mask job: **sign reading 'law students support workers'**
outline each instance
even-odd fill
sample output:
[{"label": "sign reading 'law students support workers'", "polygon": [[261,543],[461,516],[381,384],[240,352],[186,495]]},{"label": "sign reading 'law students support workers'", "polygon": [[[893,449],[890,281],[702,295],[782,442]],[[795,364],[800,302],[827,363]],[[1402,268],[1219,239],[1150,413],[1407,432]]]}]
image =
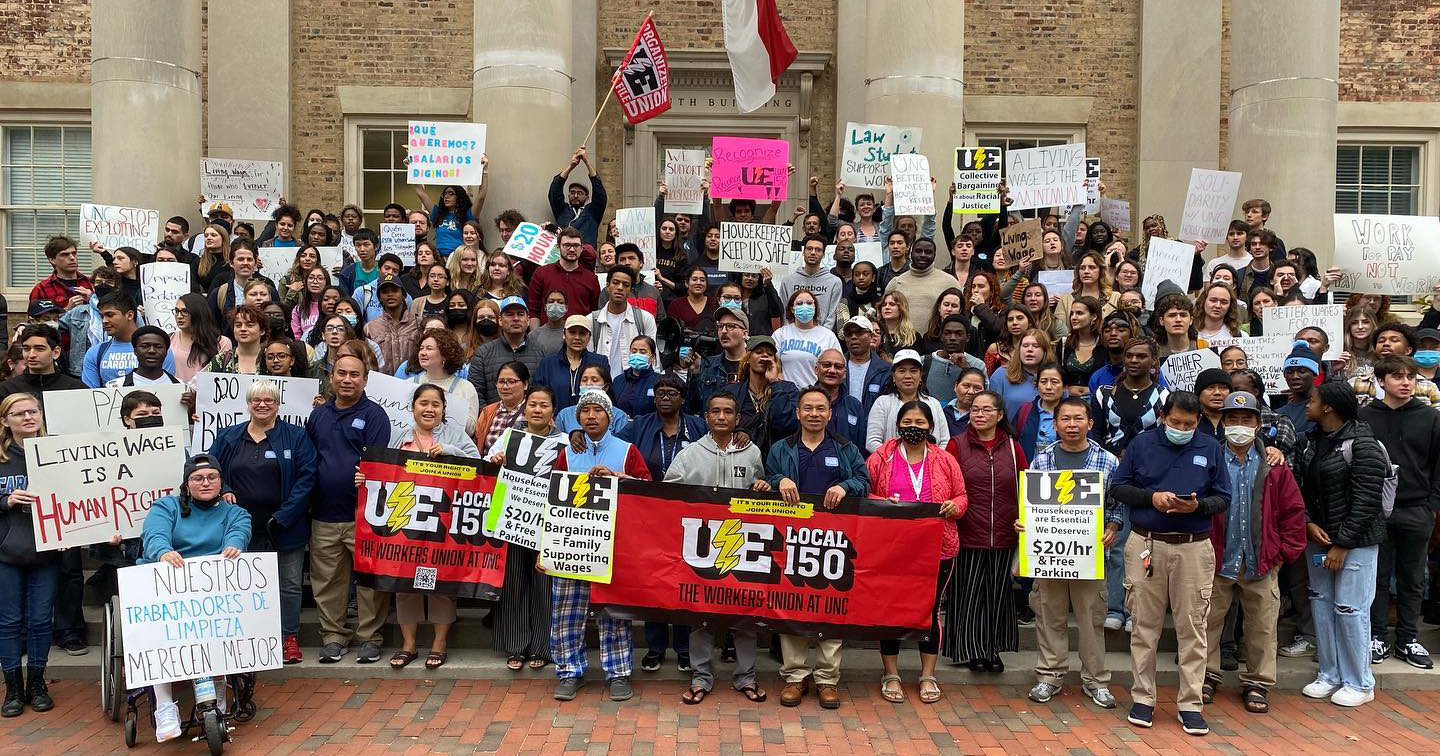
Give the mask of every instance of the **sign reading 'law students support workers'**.
[{"label": "sign reading 'law students support workers'", "polygon": [[407,183],[412,185],[449,184],[480,186],[483,177],[482,154],[485,150],[486,124],[424,121],[408,121]]},{"label": "sign reading 'law students support workers'", "polygon": [[1358,214],[1335,214],[1334,219],[1335,246],[1334,265],[1344,270],[1336,289],[1364,294],[1429,295],[1440,280],[1440,218],[1431,217]]},{"label": "sign reading 'law students support workers'", "polygon": [[762,268],[769,267],[773,273],[786,265],[791,254],[792,227],[788,225],[725,222],[721,224],[721,238],[719,270],[723,272],[758,273]]},{"label": "sign reading 'law students support workers'", "polygon": [[1079,143],[1008,151],[1005,156],[1007,185],[1012,203],[1008,209],[1012,211],[1035,208],[1062,208],[1086,203],[1085,176],[1085,143]]},{"label": "sign reading 'law students support workers'", "polygon": [[846,128],[846,138],[842,155],[839,179],[849,188],[857,192],[883,188],[885,179],[889,174],[889,162],[893,154],[909,154],[918,153],[922,135],[922,128],[869,124],[860,124],[849,122]]},{"label": "sign reading 'law students support workers'", "polygon": [[1021,473],[1019,496],[1019,518],[1024,527],[1018,558],[1021,577],[1083,580],[1104,579],[1104,489],[1102,472],[1093,470],[1027,471]]}]

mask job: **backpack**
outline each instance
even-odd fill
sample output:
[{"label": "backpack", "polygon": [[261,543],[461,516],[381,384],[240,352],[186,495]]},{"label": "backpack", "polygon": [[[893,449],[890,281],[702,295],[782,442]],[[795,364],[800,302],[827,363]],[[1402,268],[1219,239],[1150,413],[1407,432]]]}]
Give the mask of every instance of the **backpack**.
[{"label": "backpack", "polygon": [[[1382,519],[1388,519],[1393,511],[1398,485],[1398,465],[1393,464],[1384,445],[1377,440],[1381,455],[1388,472],[1382,484],[1381,499],[1381,513]],[[1347,439],[1340,444],[1340,452],[1347,466],[1353,465],[1353,454],[1352,447],[1354,439]]]}]

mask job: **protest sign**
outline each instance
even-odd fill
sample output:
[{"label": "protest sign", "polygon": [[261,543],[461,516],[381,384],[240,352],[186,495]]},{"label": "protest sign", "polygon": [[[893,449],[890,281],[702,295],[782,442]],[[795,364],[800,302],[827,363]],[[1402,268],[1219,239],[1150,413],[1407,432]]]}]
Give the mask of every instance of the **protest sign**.
[{"label": "protest sign", "polygon": [[1034,218],[1001,228],[1002,252],[1006,266],[1022,265],[1041,257],[1043,232],[1041,219]]},{"label": "protest sign", "polygon": [[1184,240],[1201,240],[1211,243],[1223,243],[1231,220],[1242,176],[1241,172],[1235,172],[1192,168],[1179,235]]},{"label": "protest sign", "polygon": [[1102,472],[1093,470],[1072,470],[1046,471],[1026,470],[1021,473],[1019,496],[1020,521],[1025,526],[1018,555],[1020,577],[1082,580],[1099,580],[1104,578],[1104,489]]},{"label": "protest sign", "polygon": [[559,451],[566,443],[563,437],[544,437],[511,428],[503,438],[505,461],[500,469],[486,520],[486,530],[498,539],[536,551],[540,549],[542,523],[549,498],[550,476]]},{"label": "protest sign", "polygon": [[1100,167],[1101,163],[1099,158],[1085,157],[1086,190],[1086,215],[1097,215],[1100,196],[1099,192],[1100,176]]},{"label": "protest sign", "polygon": [[504,581],[506,545],[483,534],[483,522],[499,468],[481,460],[443,455],[434,457],[414,452],[367,447],[358,466],[366,481],[359,490],[355,522],[354,575],[357,583],[385,592],[433,593],[470,598],[495,600]]},{"label": "protest sign", "polygon": [[129,207],[83,203],[80,207],[80,246],[82,250],[89,247],[92,242],[97,242],[107,250],[115,250],[121,247],[131,247],[147,255],[152,254],[160,236],[161,223],[158,211]]},{"label": "protest sign", "polygon": [[408,121],[407,183],[412,185],[421,184],[452,184],[468,186],[481,186],[483,176],[482,155],[485,150],[486,124],[450,122]]},{"label": "protest sign", "polygon": [[1035,208],[1055,208],[1059,210],[1086,202],[1085,183],[1085,143],[1078,143],[1009,151],[1005,154],[1007,186],[1012,203],[1007,209],[1013,211]]},{"label": "protest sign", "polygon": [[792,227],[788,225],[776,225],[752,223],[735,223],[723,222],[721,226],[721,243],[718,269],[722,272],[758,272],[765,267],[771,268],[772,275],[787,265],[791,254],[791,243]]},{"label": "protest sign", "polygon": [[1263,336],[1216,339],[1208,340],[1207,345],[1219,355],[1231,346],[1238,346],[1245,352],[1248,367],[1259,372],[1265,384],[1265,391],[1274,393],[1283,391],[1286,386],[1283,374],[1283,364],[1293,347],[1293,338],[1281,336]]},{"label": "protest sign", "polygon": [[1335,289],[1365,294],[1430,295],[1440,280],[1440,256],[1434,253],[1440,249],[1440,218],[1416,216],[1336,214],[1334,218],[1335,248],[1334,265],[1344,271]]},{"label": "protest sign", "polygon": [[1289,339],[1293,344],[1299,330],[1310,327],[1319,328],[1327,336],[1328,348],[1322,358],[1328,361],[1338,359],[1343,349],[1344,336],[1343,325],[1345,308],[1343,304],[1275,306],[1265,308],[1263,315],[1263,328],[1266,335]]},{"label": "protest sign", "polygon": [[410,223],[381,223],[380,228],[380,249],[378,254],[396,254],[401,260],[405,267],[413,266],[415,262],[416,238],[414,225]]},{"label": "protest sign", "polygon": [[279,419],[304,427],[313,407],[314,397],[320,393],[318,379],[275,376],[199,372],[193,381],[198,419],[193,428],[192,453],[208,451],[219,431],[224,428],[249,420],[248,407],[245,395],[250,384],[256,380],[267,380],[277,384],[280,394]]},{"label": "protest sign", "polygon": [[177,262],[150,262],[142,265],[139,270],[146,324],[156,326],[173,335],[177,328],[173,312],[176,300],[191,291],[190,272],[189,265]]},{"label": "protest sign", "polygon": [[613,577],[613,549],[616,524],[616,506],[618,478],[606,476],[592,476],[584,473],[552,472],[549,478],[549,495],[541,525],[539,562],[542,569],[551,576],[609,584]]},{"label": "protest sign", "polygon": [[712,197],[748,199],[764,202],[780,201],[787,197],[789,152],[789,144],[787,140],[715,136],[712,141],[710,191]]},{"label": "protest sign", "polygon": [[132,689],[163,683],[193,680],[197,678],[282,668],[280,603],[277,555],[273,552],[251,552],[229,559],[218,555],[186,558],[180,568],[157,562],[118,569],[119,606],[125,665],[125,686]]},{"label": "protest sign", "polygon": [[592,586],[591,602],[614,619],[637,619],[865,640],[925,635],[934,616],[934,591],[943,523],[936,504],[845,498],[832,510],[821,506],[822,497],[802,495],[795,505],[786,504],[778,493],[628,481],[621,482],[615,541],[615,575],[608,586]]},{"label": "protest sign", "polygon": [[1049,296],[1062,296],[1073,291],[1074,271],[1070,270],[1043,270],[1037,272],[1036,281],[1045,286]]},{"label": "protest sign", "polygon": [[680,213],[694,215],[701,213],[705,195],[701,188],[704,177],[704,162],[706,156],[704,150],[674,149],[665,149],[665,167],[664,180],[666,187],[666,193],[664,201],[664,211],[668,213]]},{"label": "protest sign", "polygon": [[1128,201],[1102,197],[1098,203],[1101,220],[1118,232],[1127,232],[1131,230],[1130,213],[1130,206]]},{"label": "protest sign", "polygon": [[905,127],[848,122],[846,128],[846,135],[839,178],[850,189],[857,193],[870,189],[883,189],[885,179],[889,174],[888,165],[893,154],[918,154],[923,129],[916,127]]},{"label": "protest sign", "polygon": [[[646,207],[617,209],[615,219],[619,230],[615,241],[617,245],[628,242],[636,245],[641,249],[644,270],[649,271],[656,267],[657,228],[655,207]],[[677,245],[681,242],[677,239]]]},{"label": "protest sign", "polygon": [[[392,434],[413,429],[416,422],[411,408],[414,392],[420,387],[416,383],[372,370],[368,377],[365,391],[366,397],[380,405],[390,420]],[[468,404],[459,396],[446,390],[445,423],[463,429],[467,427],[469,416]]]},{"label": "protest sign", "polygon": [[[289,273],[294,264],[295,258],[300,249],[296,247],[262,247],[258,250],[261,266],[258,270],[278,285],[279,279]],[[342,249],[338,246],[314,247],[318,254],[320,265],[333,276],[333,271],[342,264]]]},{"label": "protest sign", "polygon": [[44,409],[46,430],[53,435],[61,435],[125,429],[120,417],[120,409],[124,396],[133,391],[144,391],[154,394],[161,402],[164,425],[185,428],[189,424],[188,411],[180,401],[187,388],[184,384],[174,383],[88,389],[49,390],[45,392],[47,399]]},{"label": "protest sign", "polygon": [[1151,238],[1141,285],[1141,290],[1146,302],[1153,307],[1156,302],[1156,292],[1160,282],[1168,280],[1174,283],[1183,291],[1188,289],[1191,272],[1196,253],[1195,245],[1189,243],[1174,241],[1157,236]]},{"label": "protest sign", "polygon": [[890,165],[895,215],[933,215],[935,211],[934,190],[932,185],[928,158],[922,154],[898,154],[891,157]]},{"label": "protest sign", "polygon": [[521,223],[516,227],[504,249],[508,255],[540,265],[548,264],[558,260],[558,238],[554,230],[528,221]]},{"label": "protest sign", "polygon": [[954,176],[955,191],[952,209],[954,214],[970,213],[981,214],[994,214],[1000,212],[999,183],[1001,179],[1002,152],[1001,148],[985,147],[971,148],[956,148]]},{"label": "protest sign", "polygon": [[105,542],[117,533],[126,539],[138,536],[153,501],[177,492],[186,458],[183,427],[163,427],[30,438],[25,440],[26,468],[29,489],[40,499],[31,511],[37,551],[46,551]]},{"label": "protest sign", "polygon": [[[224,202],[229,205],[236,220],[269,221],[283,196],[284,164],[280,162],[211,158],[201,158],[200,192],[206,203]],[[203,203],[199,211],[202,218],[208,214],[208,206]],[[296,236],[303,230],[296,228]]]},{"label": "protest sign", "polygon": [[636,35],[629,50],[612,77],[612,87],[626,120],[633,125],[657,116],[670,108],[668,59],[652,17],[647,15]]},{"label": "protest sign", "polygon": [[1201,349],[1175,353],[1168,356],[1161,365],[1161,372],[1171,390],[1193,391],[1196,378],[1205,369],[1222,367],[1218,353],[1208,348]]}]

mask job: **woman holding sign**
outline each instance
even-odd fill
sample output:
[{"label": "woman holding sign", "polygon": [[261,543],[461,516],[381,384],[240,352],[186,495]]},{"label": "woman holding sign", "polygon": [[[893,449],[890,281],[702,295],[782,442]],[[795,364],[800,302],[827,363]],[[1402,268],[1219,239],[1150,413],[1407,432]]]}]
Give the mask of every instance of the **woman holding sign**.
[{"label": "woman holding sign", "polygon": [[[28,484],[24,439],[45,435],[42,416],[37,400],[30,393],[15,393],[0,401],[0,597],[0,665],[3,669],[6,691],[0,717],[15,717],[22,713],[26,702],[38,713],[54,707],[44,679],[53,630],[53,605],[60,573],[59,551],[36,552],[31,510],[39,501],[38,496],[25,488]],[[22,654],[28,667],[28,688],[21,667]]]}]

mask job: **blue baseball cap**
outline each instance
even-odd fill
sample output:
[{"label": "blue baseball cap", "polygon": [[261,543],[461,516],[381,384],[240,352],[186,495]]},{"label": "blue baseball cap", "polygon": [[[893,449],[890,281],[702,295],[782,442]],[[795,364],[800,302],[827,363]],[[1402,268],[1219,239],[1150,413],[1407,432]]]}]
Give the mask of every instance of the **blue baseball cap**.
[{"label": "blue baseball cap", "polygon": [[517,306],[528,310],[528,305],[521,297],[512,295],[504,298],[499,303],[499,309],[502,313],[506,309],[513,306]]}]

